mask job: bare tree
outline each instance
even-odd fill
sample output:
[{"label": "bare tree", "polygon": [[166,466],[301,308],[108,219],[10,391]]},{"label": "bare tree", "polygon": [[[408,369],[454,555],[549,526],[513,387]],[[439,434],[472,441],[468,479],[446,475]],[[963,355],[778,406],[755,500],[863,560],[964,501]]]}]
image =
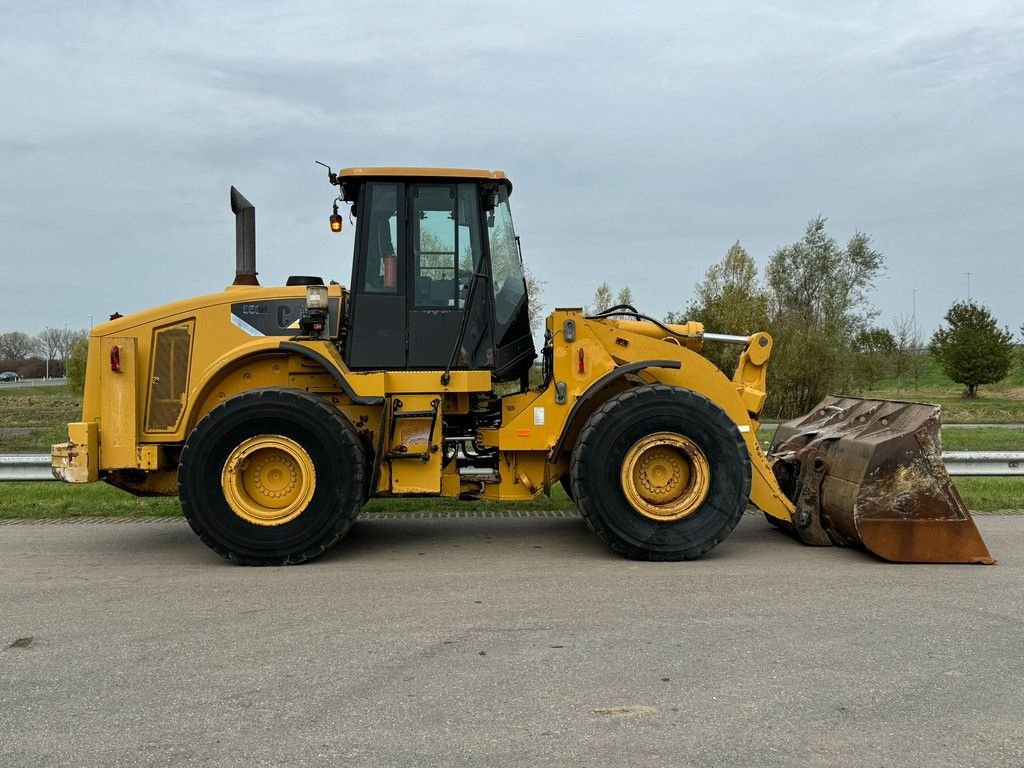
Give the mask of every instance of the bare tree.
[{"label": "bare tree", "polygon": [[543,305],[540,299],[544,292],[544,288],[546,281],[539,279],[524,263],[524,275],[527,289],[529,322],[531,330],[536,331],[539,324],[543,317],[542,313]]},{"label": "bare tree", "polygon": [[913,317],[904,313],[897,316],[892,325],[891,330],[894,341],[894,348],[892,356],[894,374],[901,384],[905,374],[911,374],[916,389],[922,365],[921,335]]},{"label": "bare tree", "polygon": [[852,361],[854,368],[858,375],[859,384],[869,390],[873,388],[875,384],[883,375],[888,365],[896,356],[897,345],[894,337],[890,329],[879,327],[863,329],[855,339],[853,348],[855,355]]},{"label": "bare tree", "polygon": [[88,332],[84,330],[73,330],[66,328],[60,330],[59,343],[57,350],[57,354],[64,368],[72,347],[76,341],[88,338]]},{"label": "bare tree", "polygon": [[46,363],[46,378],[50,378],[50,362],[60,356],[61,352],[65,347],[66,329],[47,327],[37,336],[38,345],[37,348],[44,356]]},{"label": "bare tree", "polygon": [[596,290],[593,300],[593,305],[590,309],[591,313],[597,314],[603,312],[611,307],[613,302],[613,292],[607,282],[603,282]]},{"label": "bare tree", "polygon": [[22,361],[31,355],[37,346],[37,341],[27,334],[19,331],[13,331],[6,333],[0,334],[0,360],[11,361]]}]

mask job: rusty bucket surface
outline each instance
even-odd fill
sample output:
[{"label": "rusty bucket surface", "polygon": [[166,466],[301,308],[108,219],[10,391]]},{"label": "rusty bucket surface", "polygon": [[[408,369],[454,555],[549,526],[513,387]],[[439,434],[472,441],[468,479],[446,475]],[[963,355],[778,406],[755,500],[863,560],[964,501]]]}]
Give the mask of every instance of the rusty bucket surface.
[{"label": "rusty bucket surface", "polygon": [[861,546],[885,559],[896,562],[993,564],[993,559],[942,463],[939,406],[925,404],[829,396],[807,415],[778,426],[768,454],[781,486],[797,507],[793,523],[780,526],[807,544]]}]

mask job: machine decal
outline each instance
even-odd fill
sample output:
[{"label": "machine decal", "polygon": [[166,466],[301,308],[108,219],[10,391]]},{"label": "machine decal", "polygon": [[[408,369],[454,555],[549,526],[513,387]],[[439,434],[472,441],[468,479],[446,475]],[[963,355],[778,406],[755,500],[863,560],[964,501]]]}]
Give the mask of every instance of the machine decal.
[{"label": "machine decal", "polygon": [[[252,336],[295,336],[300,330],[299,320],[305,305],[305,297],[282,299],[270,299],[252,302],[240,302],[231,304],[231,321],[234,325]],[[337,334],[340,321],[340,300],[332,297],[329,301],[329,310],[327,326],[332,336]]]},{"label": "machine decal", "polygon": [[264,334],[236,315],[232,313],[230,317],[232,324],[252,336],[263,336]]}]

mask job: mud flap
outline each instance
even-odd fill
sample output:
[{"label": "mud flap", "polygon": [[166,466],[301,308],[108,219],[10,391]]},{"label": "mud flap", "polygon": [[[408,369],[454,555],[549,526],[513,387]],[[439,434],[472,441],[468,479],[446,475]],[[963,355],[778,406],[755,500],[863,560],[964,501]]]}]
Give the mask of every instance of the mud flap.
[{"label": "mud flap", "polygon": [[860,546],[885,559],[896,562],[993,564],[993,559],[942,463],[939,407],[925,404],[829,396],[807,415],[778,426],[768,455],[780,486],[797,507],[792,523],[775,523],[802,542],[815,545]]}]

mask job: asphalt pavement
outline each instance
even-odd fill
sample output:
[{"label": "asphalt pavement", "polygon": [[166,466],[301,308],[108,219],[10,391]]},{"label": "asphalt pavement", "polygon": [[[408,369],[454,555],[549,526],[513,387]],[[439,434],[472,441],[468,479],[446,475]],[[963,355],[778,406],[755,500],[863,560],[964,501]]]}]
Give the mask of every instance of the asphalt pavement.
[{"label": "asphalt pavement", "polygon": [[978,523],[998,566],[892,566],[854,550],[806,548],[748,515],[732,537],[699,562],[672,564],[635,563],[610,554],[577,518],[362,519],[340,545],[315,563],[280,569],[245,569],[230,565],[204,547],[181,520],[138,523],[0,525],[0,762],[2,766],[555,766],[1021,766],[1024,755],[1024,517],[979,517]]}]

